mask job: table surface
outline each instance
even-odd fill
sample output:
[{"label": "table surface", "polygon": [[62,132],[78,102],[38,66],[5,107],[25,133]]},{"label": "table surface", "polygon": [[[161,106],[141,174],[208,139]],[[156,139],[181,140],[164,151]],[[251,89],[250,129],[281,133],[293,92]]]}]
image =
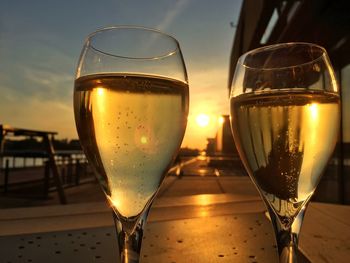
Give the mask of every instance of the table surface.
[{"label": "table surface", "polygon": [[[143,242],[141,262],[277,262],[277,253],[271,225],[264,213],[265,208],[259,197],[254,196],[227,194],[201,194],[199,195],[172,197],[164,197],[156,199],[150,213]],[[115,239],[115,233],[110,209],[104,202],[28,208],[8,209],[0,210],[0,246],[1,262],[7,263],[26,262],[57,262],[116,262]],[[350,224],[347,219],[350,215],[350,207],[346,206],[316,203],[311,203],[306,214],[300,238],[300,248],[302,252],[301,262],[347,262],[350,255]]]}]

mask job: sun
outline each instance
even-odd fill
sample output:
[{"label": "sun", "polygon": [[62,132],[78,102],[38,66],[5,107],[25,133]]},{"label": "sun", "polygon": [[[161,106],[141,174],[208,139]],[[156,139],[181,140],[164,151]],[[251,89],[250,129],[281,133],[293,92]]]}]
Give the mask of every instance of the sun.
[{"label": "sun", "polygon": [[199,114],[198,114],[196,118],[196,122],[200,127],[204,127],[208,126],[210,121],[210,117],[206,114],[203,113]]}]

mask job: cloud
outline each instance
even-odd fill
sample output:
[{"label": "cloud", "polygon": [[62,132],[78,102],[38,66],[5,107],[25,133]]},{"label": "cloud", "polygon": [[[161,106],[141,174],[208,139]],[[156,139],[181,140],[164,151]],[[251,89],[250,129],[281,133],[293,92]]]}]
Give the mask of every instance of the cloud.
[{"label": "cloud", "polygon": [[[64,101],[70,99],[73,87],[75,61],[67,55],[58,47],[48,45],[47,43],[38,40],[30,42],[30,45],[14,50],[11,46],[10,40],[3,49],[8,52],[1,54],[1,60],[9,62],[5,65],[0,65],[0,89],[3,94],[3,89],[7,88],[6,96],[27,97],[35,97],[43,99],[56,100]],[[3,101],[1,97],[0,102]]]},{"label": "cloud", "polygon": [[73,90],[73,79],[74,81],[73,72],[69,73],[58,69],[54,70],[49,68],[35,67],[29,68],[23,68],[23,77],[28,84],[28,88],[30,88],[33,93],[30,96],[35,97],[43,98],[51,100],[66,100],[70,98]]},{"label": "cloud", "polygon": [[165,15],[162,21],[157,26],[159,30],[164,31],[171,25],[178,15],[179,14],[185,9],[188,3],[188,0],[177,0],[174,7],[169,9],[169,10]]},{"label": "cloud", "polygon": [[74,125],[72,100],[74,73],[74,61],[68,56],[59,47],[51,46],[47,42],[36,40],[31,40],[30,46],[21,46],[21,48],[11,48],[11,41],[3,42],[3,47],[6,52],[1,53],[1,59],[7,61],[6,65],[0,65],[0,91],[2,95],[0,98],[0,123],[5,123],[16,127],[33,129],[59,131],[59,137],[77,138]]}]

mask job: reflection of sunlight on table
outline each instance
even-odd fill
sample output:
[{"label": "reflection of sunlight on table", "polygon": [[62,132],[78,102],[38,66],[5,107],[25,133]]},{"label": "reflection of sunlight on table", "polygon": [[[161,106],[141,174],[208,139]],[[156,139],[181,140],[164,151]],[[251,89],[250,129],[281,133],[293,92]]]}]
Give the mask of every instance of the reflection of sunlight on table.
[{"label": "reflection of sunlight on table", "polygon": [[208,194],[201,194],[196,196],[195,197],[195,201],[200,207],[198,214],[199,217],[206,217],[210,214],[208,212],[209,208],[208,206],[213,204],[214,202],[213,196]]},{"label": "reflection of sunlight on table", "polygon": [[212,204],[214,202],[213,195],[207,194],[200,194],[195,196],[197,205],[204,206],[206,206]]}]

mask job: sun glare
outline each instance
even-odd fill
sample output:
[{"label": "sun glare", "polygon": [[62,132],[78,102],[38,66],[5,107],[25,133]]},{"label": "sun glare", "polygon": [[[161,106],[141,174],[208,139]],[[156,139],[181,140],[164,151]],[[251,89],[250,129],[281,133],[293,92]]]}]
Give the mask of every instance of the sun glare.
[{"label": "sun glare", "polygon": [[223,124],[225,121],[224,117],[222,116],[221,115],[218,119],[219,124],[222,125],[223,125]]},{"label": "sun glare", "polygon": [[196,123],[201,127],[205,127],[209,125],[210,119],[210,117],[206,114],[202,113],[198,115],[197,115],[196,119]]}]

